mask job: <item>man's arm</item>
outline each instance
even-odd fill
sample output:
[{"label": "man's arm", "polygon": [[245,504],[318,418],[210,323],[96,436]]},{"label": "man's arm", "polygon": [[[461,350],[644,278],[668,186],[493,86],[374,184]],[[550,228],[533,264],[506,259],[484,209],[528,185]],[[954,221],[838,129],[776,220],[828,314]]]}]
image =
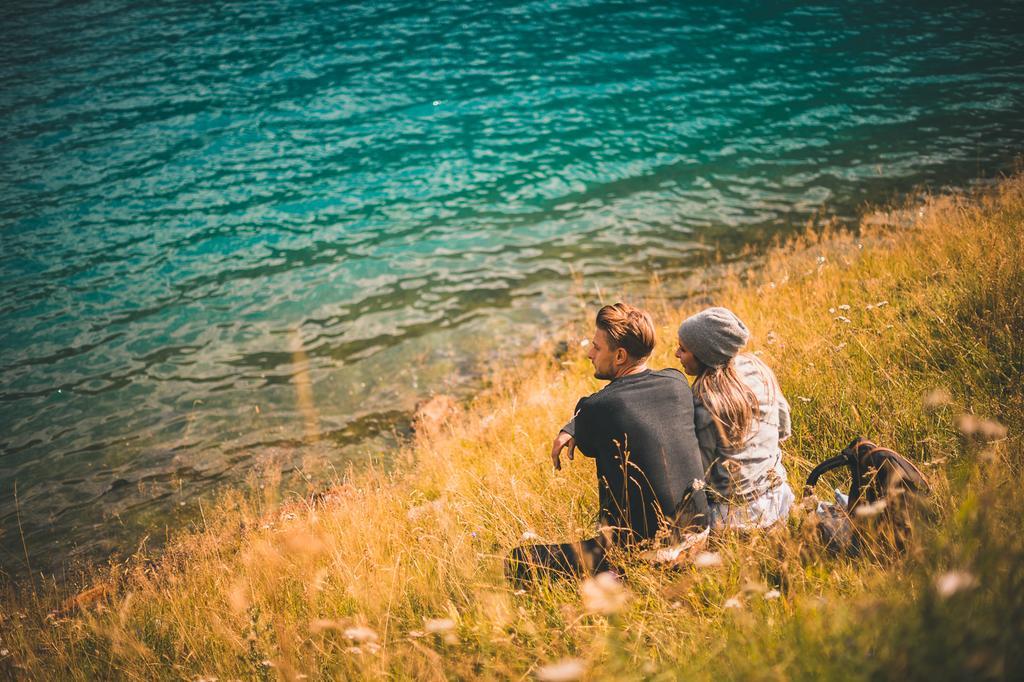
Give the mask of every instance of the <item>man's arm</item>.
[{"label": "man's arm", "polygon": [[576,446],[575,438],[563,428],[558,434],[554,440],[552,447],[551,454],[552,460],[555,470],[561,470],[561,465],[560,456],[562,451],[567,448],[569,461],[573,460]]},{"label": "man's arm", "polygon": [[[577,440],[578,429],[582,422],[585,428],[586,418],[584,411],[584,405],[586,398],[582,398],[577,404],[573,417],[559,432],[552,444],[551,457],[555,469],[560,471],[561,465],[560,457],[563,450],[568,450],[568,457],[570,461],[574,459],[574,455],[577,447]],[[581,452],[586,453],[581,448]]]}]

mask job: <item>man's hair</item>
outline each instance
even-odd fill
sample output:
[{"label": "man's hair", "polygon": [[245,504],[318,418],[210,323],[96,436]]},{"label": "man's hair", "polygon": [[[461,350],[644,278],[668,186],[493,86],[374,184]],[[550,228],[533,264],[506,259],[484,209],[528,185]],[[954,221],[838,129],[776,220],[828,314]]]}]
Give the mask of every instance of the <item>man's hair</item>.
[{"label": "man's hair", "polygon": [[596,327],[606,332],[616,348],[622,347],[633,359],[642,359],[650,356],[655,345],[655,333],[653,321],[648,312],[622,302],[611,305],[606,305],[599,310],[596,319]]}]

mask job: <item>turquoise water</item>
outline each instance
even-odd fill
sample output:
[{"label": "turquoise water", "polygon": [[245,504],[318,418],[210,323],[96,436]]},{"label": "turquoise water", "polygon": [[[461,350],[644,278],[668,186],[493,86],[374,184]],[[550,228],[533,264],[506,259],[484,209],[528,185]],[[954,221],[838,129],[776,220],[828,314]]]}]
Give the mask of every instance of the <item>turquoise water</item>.
[{"label": "turquoise water", "polygon": [[[714,242],[728,250],[794,228],[821,211],[850,219],[862,205],[920,187],[960,186],[1009,169],[1024,147],[1024,3],[970,7],[929,3],[758,4],[573,2],[435,3],[385,1],[361,4],[318,2],[137,3],[93,1],[0,7],[0,570],[23,570],[18,517],[36,567],[132,548],[147,534],[157,539],[202,497],[273,462],[313,485],[395,442],[417,400],[435,391],[463,392],[479,373],[508,361],[552,325],[579,315],[578,289],[617,291],[650,276],[691,273]],[[310,400],[296,390],[307,378]]]}]

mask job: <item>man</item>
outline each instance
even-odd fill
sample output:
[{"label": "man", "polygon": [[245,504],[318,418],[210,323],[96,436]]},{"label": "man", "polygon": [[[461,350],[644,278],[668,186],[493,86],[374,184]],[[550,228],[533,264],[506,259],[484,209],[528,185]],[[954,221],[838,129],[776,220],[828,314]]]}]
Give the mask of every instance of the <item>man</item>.
[{"label": "man", "polygon": [[516,547],[510,556],[507,568],[513,582],[524,582],[539,574],[581,575],[610,569],[606,554],[611,545],[627,546],[662,534],[677,540],[683,530],[704,529],[707,524],[707,502],[703,489],[703,466],[694,428],[692,392],[684,375],[676,369],[651,371],[646,364],[655,344],[654,326],[649,313],[619,302],[599,309],[588,355],[594,367],[594,377],[611,382],[605,388],[579,401],[573,418],[556,436],[550,453],[556,470],[561,468],[561,453],[567,450],[570,461],[576,449],[596,460],[602,535],[576,543]]}]

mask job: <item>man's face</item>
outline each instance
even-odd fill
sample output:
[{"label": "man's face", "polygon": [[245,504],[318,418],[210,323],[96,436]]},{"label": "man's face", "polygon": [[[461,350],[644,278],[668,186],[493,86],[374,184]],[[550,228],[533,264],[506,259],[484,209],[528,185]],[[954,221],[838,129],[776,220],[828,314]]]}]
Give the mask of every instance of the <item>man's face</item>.
[{"label": "man's face", "polygon": [[593,337],[589,346],[588,356],[594,366],[594,378],[608,380],[614,379],[616,375],[617,358],[625,353],[623,349],[615,348],[609,335],[603,329],[595,329]]}]

